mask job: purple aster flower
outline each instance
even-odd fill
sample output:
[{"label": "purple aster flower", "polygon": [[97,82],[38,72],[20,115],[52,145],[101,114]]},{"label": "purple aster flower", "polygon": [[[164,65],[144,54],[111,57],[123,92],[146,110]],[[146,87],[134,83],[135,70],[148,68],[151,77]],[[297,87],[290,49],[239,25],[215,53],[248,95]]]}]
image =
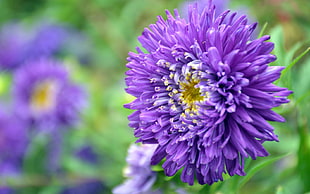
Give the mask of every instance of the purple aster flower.
[{"label": "purple aster flower", "polygon": [[125,176],[129,178],[126,182],[120,185],[113,189],[113,194],[161,194],[160,190],[154,191],[151,190],[154,183],[156,179],[156,172],[151,171],[151,158],[156,148],[156,145],[143,145],[139,146],[134,144],[129,147],[127,160],[128,166],[125,171]]},{"label": "purple aster flower", "polygon": [[15,101],[15,105],[17,113],[21,118],[25,119],[31,123],[31,125],[41,129],[52,129],[61,126],[69,126],[73,124],[77,121],[80,109],[85,105],[85,94],[81,88],[81,87],[70,82],[68,73],[65,68],[56,62],[46,59],[40,59],[42,60],[34,61],[19,68],[14,75],[13,90]]},{"label": "purple aster flower", "polygon": [[0,111],[0,169],[0,176],[16,175],[16,174],[20,173],[21,168],[23,159],[28,143],[27,131],[22,121],[12,115],[7,115]]},{"label": "purple aster flower", "polygon": [[167,21],[160,16],[155,24],[151,24],[138,39],[146,51],[137,47],[137,53],[130,52],[127,65],[129,69],[126,73],[127,92],[137,98],[124,107],[136,110],[129,117],[129,126],[134,128],[134,135],[138,138],[137,142],[141,142],[145,144],[159,144],[152,157],[151,164],[157,164],[165,158],[163,165],[166,175],[171,176],[182,168],[181,180],[193,186],[195,176],[200,184],[211,184],[223,179],[223,173],[227,173],[231,176],[236,175],[245,175],[244,168],[244,159],[248,157],[253,159],[269,155],[261,143],[268,141],[278,141],[273,128],[267,121],[284,122],[284,118],[270,109],[290,101],[286,98],[291,92],[285,88],[281,88],[271,83],[279,78],[283,67],[275,66],[268,66],[269,63],[275,61],[276,57],[270,53],[275,45],[271,42],[265,42],[271,37],[265,36],[252,41],[250,37],[257,24],[247,24],[246,15],[236,17],[236,13],[224,12],[215,18],[215,7],[210,3],[200,15],[196,5],[189,7],[189,20],[181,19],[176,9],[174,16],[167,10]]}]

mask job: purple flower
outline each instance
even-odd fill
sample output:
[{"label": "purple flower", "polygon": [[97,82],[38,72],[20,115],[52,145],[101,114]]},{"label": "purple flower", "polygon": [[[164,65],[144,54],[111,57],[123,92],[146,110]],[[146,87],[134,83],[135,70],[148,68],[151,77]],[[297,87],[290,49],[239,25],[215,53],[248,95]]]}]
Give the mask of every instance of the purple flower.
[{"label": "purple flower", "polygon": [[46,59],[42,59],[26,64],[16,71],[14,75],[13,90],[16,111],[20,117],[28,121],[31,125],[44,130],[47,129],[53,129],[60,126],[70,126],[78,120],[79,112],[85,103],[85,94],[81,88],[81,87],[70,82],[68,73],[65,68],[56,62]]},{"label": "purple flower", "polygon": [[106,185],[101,181],[97,180],[92,180],[86,182],[74,185],[71,186],[66,188],[62,191],[61,190],[60,194],[93,194],[106,193],[107,191]]},{"label": "purple flower", "polygon": [[151,191],[152,187],[156,179],[156,172],[151,171],[151,166],[150,164],[152,156],[156,147],[155,145],[143,145],[139,146],[134,144],[129,147],[127,160],[128,166],[125,172],[125,176],[129,178],[126,182],[120,185],[113,189],[113,193],[116,194],[159,194],[162,192],[158,191]]},{"label": "purple flower", "polygon": [[0,193],[3,194],[14,194],[15,192],[13,189],[5,186],[0,186]]},{"label": "purple flower", "polygon": [[25,27],[22,23],[11,23],[13,24],[8,24],[3,27],[0,33],[0,68],[7,70],[13,70],[15,69],[25,62],[31,60],[36,60],[43,57],[50,56],[60,50],[61,46],[64,42],[68,35],[67,31],[64,27],[57,25],[47,24],[49,25],[41,25],[31,31]]},{"label": "purple flower", "polygon": [[65,42],[69,37],[69,30],[63,26],[54,24],[42,24],[35,28],[34,29],[32,41],[31,39],[28,44],[28,48],[29,46],[28,54],[29,58],[36,59],[40,58],[45,56],[46,57],[53,55],[60,50]]},{"label": "purple flower", "polygon": [[5,176],[10,175],[15,175],[20,173],[21,168],[23,159],[28,143],[27,131],[23,122],[14,116],[12,115],[7,115],[0,111],[0,169],[0,176],[5,175]]},{"label": "purple flower", "polygon": [[3,69],[13,69],[17,67],[20,63],[24,61],[27,56],[28,47],[28,43],[30,39],[30,37],[28,33],[26,33],[23,26],[18,24],[8,24],[4,26],[3,26],[0,32],[0,68]]},{"label": "purple flower", "polygon": [[274,47],[273,42],[265,42],[271,37],[265,36],[252,41],[250,37],[257,24],[247,24],[246,16],[235,17],[236,13],[223,12],[220,16],[214,18],[215,8],[211,3],[199,15],[197,6],[189,6],[189,20],[181,19],[176,9],[174,17],[168,10],[166,21],[160,15],[156,24],[152,24],[138,38],[146,52],[137,47],[137,53],[130,52],[127,66],[130,70],[126,72],[127,92],[137,98],[124,107],[136,110],[129,117],[129,126],[134,128],[134,134],[143,144],[159,144],[151,159],[151,165],[157,164],[165,158],[163,165],[166,175],[172,176],[182,168],[181,180],[193,186],[195,176],[200,184],[211,184],[223,179],[223,173],[227,173],[231,176],[236,175],[245,175],[244,168],[244,159],[248,157],[253,159],[269,155],[262,145],[263,141],[278,141],[273,128],[267,121],[284,122],[284,118],[270,109],[290,101],[286,98],[291,92],[285,88],[281,88],[271,83],[279,78],[283,67],[273,66],[268,66],[269,63],[275,61],[276,57],[270,53]]},{"label": "purple flower", "polygon": [[99,164],[100,160],[99,156],[95,151],[93,147],[89,145],[83,145],[75,154],[75,156],[79,159],[84,162],[92,165],[96,165]]},{"label": "purple flower", "polygon": [[[68,27],[52,23],[46,22],[43,24],[39,24],[32,26],[30,30],[21,23],[11,23],[3,26],[0,31],[0,69],[10,70],[13,71],[26,62],[39,59],[45,56],[45,58],[55,56],[60,53],[64,53],[78,57],[82,61],[88,60],[89,50],[87,47],[90,47],[86,38],[80,33]],[[75,46],[79,44],[79,47]]]}]

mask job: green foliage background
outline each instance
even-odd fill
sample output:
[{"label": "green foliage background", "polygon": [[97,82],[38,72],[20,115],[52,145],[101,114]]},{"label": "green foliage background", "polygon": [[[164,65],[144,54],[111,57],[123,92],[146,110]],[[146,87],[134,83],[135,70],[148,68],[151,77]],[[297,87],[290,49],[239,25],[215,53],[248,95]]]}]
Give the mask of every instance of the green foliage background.
[{"label": "green foliage background", "polygon": [[[71,64],[72,76],[75,81],[83,85],[89,93],[89,106],[83,113],[83,119],[78,127],[64,135],[65,141],[61,162],[62,167],[66,170],[66,174],[60,177],[51,175],[47,176],[39,165],[45,153],[46,140],[42,137],[36,137],[32,140],[32,144],[25,163],[25,173],[21,179],[6,180],[1,177],[0,185],[10,185],[23,193],[40,193],[45,194],[56,193],[64,186],[92,178],[97,178],[104,181],[108,189],[107,194],[114,187],[123,181],[122,170],[125,165],[125,160],[128,146],[135,141],[132,130],[127,125],[127,116],[131,112],[123,108],[123,104],[130,102],[132,98],[124,92],[124,76],[127,53],[138,45],[137,38],[145,27],[155,22],[157,15],[164,15],[164,9],[172,10],[180,7],[181,0],[70,0],[0,0],[0,26],[8,22],[15,20],[21,21],[30,25],[44,19],[55,22],[59,22],[72,27],[84,33],[89,39],[91,43],[91,60],[90,64],[83,66],[78,65],[76,59],[71,56],[65,56],[62,60]],[[176,185],[184,188],[189,193],[275,193],[279,194],[302,193],[310,192],[310,141],[309,137],[310,115],[310,56],[305,51],[310,47],[310,0],[264,0],[260,1],[252,0],[231,0],[231,9],[241,6],[246,7],[251,15],[259,21],[259,28],[262,29],[264,24],[269,23],[262,34],[271,34],[272,40],[276,46],[274,52],[279,59],[271,65],[287,66],[278,84],[293,90],[294,94],[290,96],[291,102],[275,110],[280,113],[287,119],[286,123],[273,123],[279,136],[280,143],[268,142],[264,144],[272,155],[266,158],[259,158],[254,161],[247,161],[246,167],[247,177],[227,177],[223,183],[216,183],[211,186],[201,186],[196,184],[192,188],[180,182],[178,178],[167,179],[163,178],[161,186],[170,181],[175,181]],[[92,145],[101,158],[101,164],[95,168],[76,160],[72,155],[73,149],[86,143]],[[1,95],[9,89],[8,78],[1,76]],[[302,55],[302,59],[293,61],[297,57]],[[175,193],[171,190],[165,193]]]}]

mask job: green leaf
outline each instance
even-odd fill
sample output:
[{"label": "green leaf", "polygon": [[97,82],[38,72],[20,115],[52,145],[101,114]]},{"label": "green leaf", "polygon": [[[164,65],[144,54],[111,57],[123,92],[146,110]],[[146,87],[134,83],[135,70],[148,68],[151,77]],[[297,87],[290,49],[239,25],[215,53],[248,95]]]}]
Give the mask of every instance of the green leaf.
[{"label": "green leaf", "polygon": [[284,154],[279,156],[267,158],[258,164],[256,165],[248,171],[246,176],[240,178],[239,185],[238,184],[239,189],[247,183],[254,175],[265,167],[285,157],[289,155],[291,153],[286,153]]},{"label": "green leaf", "polygon": [[285,60],[284,60],[286,52],[284,48],[284,43],[283,30],[281,26],[277,26],[273,28],[270,33],[271,38],[271,42],[273,42],[275,46],[274,51],[273,51],[275,55],[276,55],[278,59],[274,62],[273,61],[273,65],[284,66],[285,66]]},{"label": "green leaf", "polygon": [[11,88],[11,84],[12,80],[11,79],[11,75],[6,74],[2,72],[0,74],[0,95],[3,96],[1,95],[6,95],[8,92],[9,94],[9,92]]},{"label": "green leaf", "polygon": [[155,172],[159,172],[163,171],[163,169],[161,165],[157,165],[150,167],[153,169],[151,170]]},{"label": "green leaf", "polygon": [[293,58],[296,53],[301,47],[303,44],[299,42],[297,43],[288,50],[285,55],[284,63],[283,66],[284,64],[287,68],[293,60]]},{"label": "green leaf", "polygon": [[203,194],[210,193],[210,186],[208,185],[204,185],[202,189],[197,193],[199,194]]},{"label": "green leaf", "polygon": [[62,188],[58,186],[53,185],[51,186],[47,186],[42,189],[39,194],[51,194],[60,193],[60,192]]},{"label": "green leaf", "polygon": [[262,37],[263,36],[268,25],[267,21],[263,26],[258,36],[258,37]]},{"label": "green leaf", "polygon": [[47,136],[43,135],[37,135],[32,138],[32,141],[29,147],[27,155],[25,159],[24,160],[24,172],[27,174],[41,174],[45,173],[46,168],[46,164],[47,148],[48,140]]},{"label": "green leaf", "polygon": [[309,77],[310,69],[310,58],[304,62],[302,66],[297,70],[299,71],[294,72],[293,77],[293,84],[292,88],[294,88],[294,95],[297,101],[296,103],[300,104],[304,106],[306,104],[302,104],[306,102],[307,98],[310,89],[310,85],[308,84],[310,81],[310,75]]},{"label": "green leaf", "polygon": [[278,186],[276,192],[276,194],[284,194],[284,191],[282,186]]},{"label": "green leaf", "polygon": [[287,67],[283,70],[282,75],[285,75],[295,64],[309,52],[310,48],[310,47],[308,48],[302,53],[293,60]]}]

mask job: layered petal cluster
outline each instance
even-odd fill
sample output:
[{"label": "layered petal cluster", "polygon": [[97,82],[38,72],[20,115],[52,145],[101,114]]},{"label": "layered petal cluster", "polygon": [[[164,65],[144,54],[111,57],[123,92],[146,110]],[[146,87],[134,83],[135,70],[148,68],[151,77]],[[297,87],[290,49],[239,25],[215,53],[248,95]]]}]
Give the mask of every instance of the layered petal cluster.
[{"label": "layered petal cluster", "polygon": [[253,159],[269,155],[261,143],[268,141],[279,141],[268,121],[284,122],[284,118],[270,109],[288,102],[287,97],[291,92],[272,83],[279,78],[282,67],[267,65],[277,59],[274,55],[270,54],[274,47],[273,42],[268,42],[270,36],[264,36],[254,40],[250,38],[257,24],[248,24],[246,16],[235,17],[238,14],[227,11],[220,14],[215,14],[215,6],[210,3],[200,14],[196,5],[189,7],[189,20],[182,19],[175,9],[174,16],[166,10],[167,19],[159,16],[157,22],[146,28],[138,39],[144,49],[137,48],[137,53],[129,52],[126,76],[127,92],[137,98],[124,107],[135,110],[129,117],[129,126],[134,128],[134,134],[138,139],[137,141],[146,144],[159,144],[152,157],[152,164],[156,164],[165,158],[163,165],[166,175],[171,176],[183,168],[181,176],[182,181],[192,185],[196,177],[200,184],[211,184],[223,179],[223,173],[227,173],[231,176],[236,175],[245,175],[244,168],[244,159],[249,157]]},{"label": "layered petal cluster", "polygon": [[122,184],[113,189],[113,194],[161,194],[162,192],[158,190],[156,191],[152,191],[152,187],[157,177],[156,172],[153,172],[151,168],[151,158],[156,148],[156,145],[145,145],[139,146],[134,144],[130,146],[128,151],[128,155],[126,160],[128,165],[125,171],[125,176],[129,178]]},{"label": "layered petal cluster", "polygon": [[[250,12],[248,7],[244,6],[242,6],[232,7],[230,2],[232,1],[228,0],[215,0],[217,1],[212,1],[212,2],[216,8],[216,11],[214,16],[217,17],[223,12],[231,8],[233,8],[234,11],[236,11],[236,16],[234,17],[238,17],[242,15],[247,15],[248,22],[256,22],[255,17],[252,16]],[[210,2],[211,1],[205,0],[192,0],[190,1],[185,1],[185,2],[181,4],[179,14],[180,12],[180,16],[186,19],[188,19],[188,6],[192,4],[197,3],[197,6],[199,14],[200,14],[203,12],[204,8],[209,6]],[[251,37],[253,37],[253,38],[257,36],[258,35],[254,32]]]},{"label": "layered petal cluster", "polygon": [[14,75],[13,88],[13,93],[15,105],[15,109],[18,115],[29,123],[33,127],[43,129],[51,129],[62,126],[70,126],[77,121],[80,111],[86,103],[86,95],[81,87],[81,86],[73,84],[69,78],[68,73],[64,66],[52,60],[42,58],[41,60],[35,61],[24,65],[17,70]]}]

